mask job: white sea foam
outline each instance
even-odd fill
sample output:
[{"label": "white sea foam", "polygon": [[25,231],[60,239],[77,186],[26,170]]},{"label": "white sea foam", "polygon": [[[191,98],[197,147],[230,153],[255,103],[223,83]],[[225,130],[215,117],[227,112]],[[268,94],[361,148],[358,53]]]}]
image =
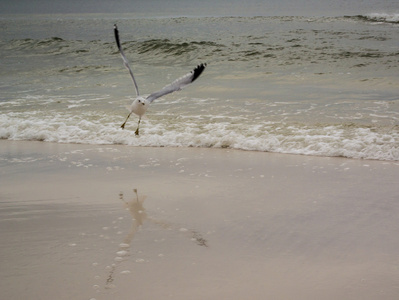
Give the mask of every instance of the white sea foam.
[{"label": "white sea foam", "polygon": [[79,120],[78,118],[58,115],[52,119],[37,118],[24,119],[0,115],[0,138],[12,140],[31,140],[64,143],[107,144],[121,144],[131,146],[175,147],[194,147],[227,148],[247,150],[322,156],[336,156],[354,158],[386,160],[399,160],[399,132],[397,127],[384,128],[355,125],[305,125],[295,124],[287,125],[280,123],[276,124],[269,122],[258,124],[247,123],[244,127],[229,123],[215,123],[204,125],[200,123],[180,121],[179,126],[171,126],[166,122],[154,124],[148,119],[143,122],[140,137],[136,137],[133,130],[123,130],[119,128],[119,123],[110,122],[104,119],[94,120]]},{"label": "white sea foam", "polygon": [[399,13],[371,13],[364,15],[370,20],[380,22],[395,23],[399,23]]}]

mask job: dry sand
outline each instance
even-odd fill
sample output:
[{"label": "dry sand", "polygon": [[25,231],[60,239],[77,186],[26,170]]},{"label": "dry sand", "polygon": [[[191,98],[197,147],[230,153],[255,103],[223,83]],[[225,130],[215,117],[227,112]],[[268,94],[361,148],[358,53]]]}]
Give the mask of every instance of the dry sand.
[{"label": "dry sand", "polygon": [[399,299],[399,162],[388,162],[273,154],[222,149],[140,148],[121,146],[68,145],[34,142],[0,141],[0,287],[1,299],[186,299],[360,299]]}]

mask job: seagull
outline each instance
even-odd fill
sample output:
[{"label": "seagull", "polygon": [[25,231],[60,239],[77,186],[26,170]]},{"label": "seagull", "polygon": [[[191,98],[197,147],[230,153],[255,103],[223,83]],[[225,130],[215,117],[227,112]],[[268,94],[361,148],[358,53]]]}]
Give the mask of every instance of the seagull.
[{"label": "seagull", "polygon": [[156,99],[163,96],[173,92],[178,91],[182,89],[189,84],[195,81],[199,77],[206,67],[206,63],[202,63],[195,67],[193,71],[181,77],[165,87],[158,91],[153,93],[146,97],[142,97],[139,92],[137,83],[130,67],[127,59],[122,49],[119,37],[119,33],[116,23],[114,26],[114,32],[117,46],[122,57],[124,65],[129,72],[136,90],[136,99],[132,103],[130,107],[128,107],[129,113],[125,121],[121,126],[122,129],[124,129],[126,123],[132,113],[134,113],[139,116],[138,126],[135,133],[138,137],[139,133],[139,128],[142,116],[144,115],[149,105]]}]

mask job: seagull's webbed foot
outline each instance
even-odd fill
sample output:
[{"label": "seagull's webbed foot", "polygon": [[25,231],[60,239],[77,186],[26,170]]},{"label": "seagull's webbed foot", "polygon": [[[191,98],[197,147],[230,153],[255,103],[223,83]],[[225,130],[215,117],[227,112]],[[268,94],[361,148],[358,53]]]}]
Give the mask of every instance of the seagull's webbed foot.
[{"label": "seagull's webbed foot", "polygon": [[139,128],[137,128],[135,132],[135,135],[138,136],[139,136]]},{"label": "seagull's webbed foot", "polygon": [[121,126],[122,129],[126,128],[125,127],[125,125],[130,116],[132,112],[130,112],[125,120],[125,121]]}]

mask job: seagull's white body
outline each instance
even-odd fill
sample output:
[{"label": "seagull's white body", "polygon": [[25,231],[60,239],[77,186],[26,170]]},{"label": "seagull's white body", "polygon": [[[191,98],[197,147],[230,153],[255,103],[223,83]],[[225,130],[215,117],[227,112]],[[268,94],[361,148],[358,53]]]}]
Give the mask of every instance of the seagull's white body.
[{"label": "seagull's white body", "polygon": [[201,74],[205,68],[207,64],[201,64],[197,66],[194,70],[187,74],[176,80],[172,83],[166,86],[159,91],[151,94],[147,97],[140,96],[137,84],[132,71],[122,49],[119,38],[119,33],[118,29],[116,25],[114,25],[114,32],[117,45],[123,60],[125,66],[128,70],[130,74],[134,84],[137,98],[133,101],[129,109],[130,112],[125,121],[121,126],[123,129],[131,114],[133,113],[139,116],[138,127],[135,133],[139,136],[139,127],[141,118],[145,113],[151,103],[156,99],[170,93],[181,90],[183,88],[187,85],[195,81]]}]

